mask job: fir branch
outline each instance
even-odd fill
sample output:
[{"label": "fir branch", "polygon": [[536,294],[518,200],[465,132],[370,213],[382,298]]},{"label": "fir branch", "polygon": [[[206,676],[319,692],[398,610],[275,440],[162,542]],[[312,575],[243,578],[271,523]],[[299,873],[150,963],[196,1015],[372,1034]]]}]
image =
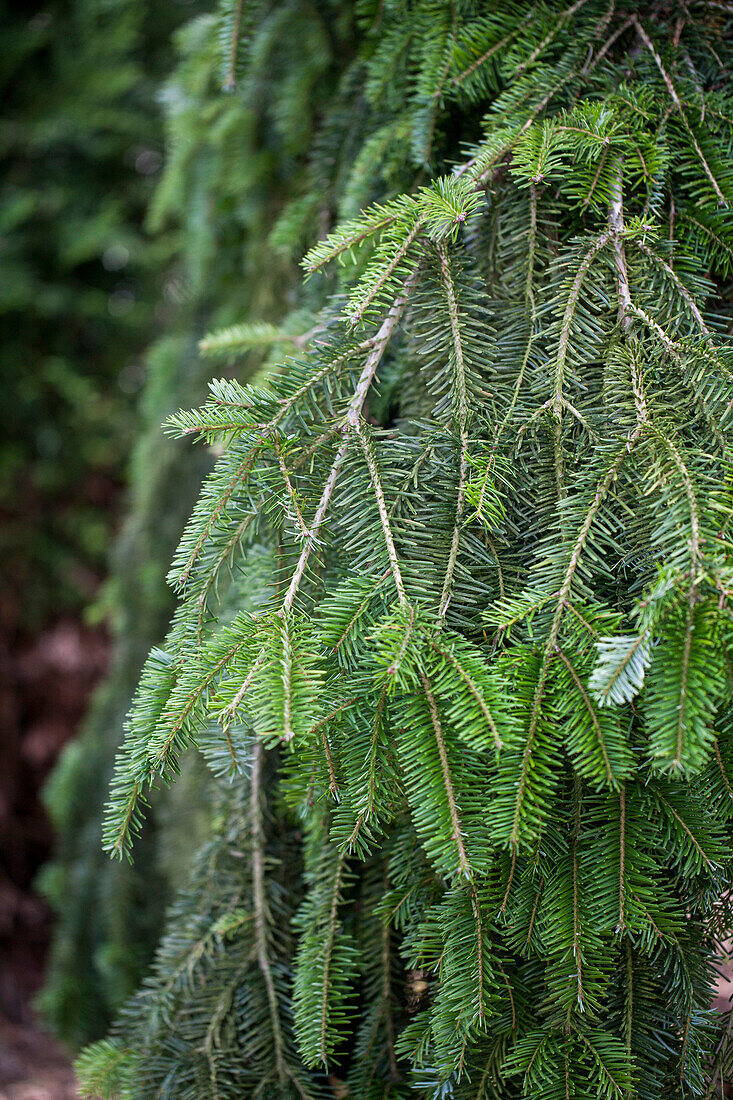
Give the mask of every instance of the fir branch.
[{"label": "fir branch", "polygon": [[395,1050],[395,1029],[392,1008],[391,953],[390,949],[391,931],[388,921],[382,921],[382,972],[383,976],[382,999],[386,1024],[390,1078],[391,1082],[398,1082],[401,1076],[399,1070]]},{"label": "fir branch", "polygon": [[157,775],[166,764],[176,740],[198,703],[215,681],[221,672],[248,643],[248,638],[240,638],[227,648],[220,658],[205,671],[180,712],[175,715],[171,724],[167,726],[164,736],[160,739],[158,744],[153,744],[154,755],[149,756],[149,771],[151,777]]},{"label": "fir branch", "polygon": [[709,239],[719,251],[728,258],[729,263],[733,264],[733,248],[730,243],[710,226],[705,224],[693,215],[689,214],[687,211],[682,210],[677,213],[681,220],[689,222],[695,229]]},{"label": "fir branch", "polygon": [[[572,926],[573,930],[572,941],[572,953],[575,966],[577,1003],[580,1011],[584,1011],[585,1003],[583,968],[584,961],[581,940],[579,907],[578,858],[578,851],[581,821],[582,789],[580,778],[576,776],[574,781],[575,797],[574,821],[572,835]],[[568,1021],[571,1014],[568,1008]]]},{"label": "fir branch", "polygon": [[391,574],[391,568],[380,575],[371,586],[355,609],[340,635],[332,645],[333,653],[337,653],[348,639],[355,626],[368,606],[372,599],[383,583]]},{"label": "fir branch", "polygon": [[675,467],[681,478],[688,504],[690,523],[690,568],[692,583],[692,587],[696,587],[696,579],[700,561],[700,524],[699,509],[694,486],[686,465],[678,449],[670,438],[658,428],[652,425],[651,430],[653,435],[665,448],[669,453]]},{"label": "fir branch", "polygon": [[283,704],[283,723],[282,738],[285,743],[293,739],[294,734],[292,723],[292,669],[293,661],[292,648],[290,643],[288,615],[281,616],[283,648],[282,669]]},{"label": "fir branch", "polygon": [[327,1046],[328,1008],[331,964],[333,955],[333,947],[336,935],[337,912],[342,884],[342,877],[345,865],[345,856],[342,852],[339,856],[333,880],[331,902],[328,923],[325,932],[323,976],[321,990],[321,999],[319,1059],[323,1065],[327,1065]]},{"label": "fir branch", "polygon": [[445,744],[442,727],[435,698],[432,692],[430,683],[424,674],[420,672],[420,678],[428,705],[434,735],[438,750],[443,779],[452,825],[452,834],[458,857],[458,863],[461,873],[470,881],[474,875],[464,845],[461,825]]},{"label": "fir branch", "polygon": [[727,793],[733,803],[733,788],[727,775],[723,762],[718,741],[716,739],[714,750],[714,752],[720,773]]},{"label": "fir branch", "polygon": [[490,730],[496,751],[499,752],[503,746],[497,725],[487,705],[482,692],[475,681],[456,655],[448,647],[443,645],[438,637],[430,637],[428,643],[431,649],[436,653],[454,669],[475,700]]},{"label": "fir branch", "polygon": [[603,1079],[612,1090],[611,1095],[623,1099],[623,1092],[616,1079],[613,1073],[605,1063],[595,1047],[588,1039],[585,1035],[581,1034],[579,1036],[582,1043],[591,1054],[597,1066],[601,1073]]},{"label": "fir branch", "polygon": [[418,217],[414,224],[390,259],[385,265],[381,266],[376,278],[368,281],[364,294],[358,296],[357,300],[349,310],[348,316],[352,325],[362,322],[372,306],[378,299],[383,290],[388,287],[395,273],[408,254],[412,246],[421,233],[426,221],[425,217]]},{"label": "fir branch", "polygon": [[533,282],[535,272],[537,237],[537,189],[535,183],[531,181],[529,191],[529,218],[527,256],[527,271],[524,296],[529,308],[529,334],[509,406],[497,433],[498,441],[510,420],[519,398],[529,364],[532,350],[536,339],[537,313]]},{"label": "fir branch", "polygon": [[706,853],[702,845],[688,824],[665,797],[659,791],[655,791],[655,797],[659,804],[665,808],[678,824],[690,841],[705,866],[710,872],[714,871],[713,863]]},{"label": "fir branch", "polygon": [[646,630],[637,635],[624,635],[608,638],[602,638],[596,643],[597,653],[596,664],[589,681],[589,686],[601,706],[606,706],[628,702],[642,687],[646,670],[650,661],[650,636]]},{"label": "fir branch", "polygon": [[265,758],[265,747],[258,741],[254,745],[250,785],[250,795],[252,822],[252,868],[253,910],[257,961],[266,987],[276,1068],[280,1084],[284,1084],[285,1074],[283,1059],[283,1041],[278,1000],[275,988],[269,955],[268,938],[268,918],[265,896],[265,838],[262,813],[262,782]]},{"label": "fir branch", "polygon": [[674,284],[676,289],[682,297],[696,321],[701,331],[706,337],[710,336],[710,332],[704,320],[701,312],[694,299],[677,274],[669,264],[640,239],[635,239],[635,246],[645,255],[662,268]]},{"label": "fir branch", "polygon": [[618,903],[619,915],[616,930],[621,932],[626,928],[625,915],[625,891],[626,887],[625,878],[626,852],[626,785],[622,782],[619,793],[619,899]]},{"label": "fir branch", "polygon": [[705,173],[711,184],[720,204],[725,205],[726,199],[715,178],[695,136],[671,78],[664,65],[654,45],[637,16],[634,16],[634,25],[640,38],[651,54],[668,90],[671,99],[678,112],[695,150]]},{"label": "fir branch", "polygon": [[[471,902],[477,929],[477,954],[478,986],[477,990],[478,1014],[479,1020],[482,1024],[485,1018],[484,1001],[485,996],[484,989],[484,961],[483,932],[480,903],[476,890],[475,885],[472,885],[471,894]],[[511,990],[507,982],[507,986],[511,999]]]},{"label": "fir branch", "polygon": [[533,65],[561,31],[565,23],[571,19],[585,4],[588,0],[575,0],[574,4],[559,14],[558,18],[551,29],[534,50],[516,69],[515,77],[519,76]]},{"label": "fir branch", "polygon": [[411,291],[417,279],[418,267],[416,267],[406,282],[404,292],[396,298],[375,336],[347,411],[344,424],[344,437],[338,449],[323,489],[319,503],[282,605],[282,612],[287,612],[292,608],[312,551],[313,546],[319,534],[340,472],[347,455],[350,442],[348,432],[357,428],[371,386],[390,339],[404,312]]},{"label": "fir branch", "polygon": [[501,52],[509,43],[515,39],[518,33],[533,17],[535,10],[533,6],[525,15],[518,25],[507,34],[492,45],[469,66],[454,76],[451,82],[454,88],[463,83],[496,54]]},{"label": "fir branch", "polygon": [[258,656],[231,702],[225,709],[223,713],[230,722],[236,714],[244,698],[260,668],[265,662],[265,654],[263,650]]},{"label": "fir branch", "polygon": [[574,666],[562,650],[558,646],[557,655],[568,670],[592,724],[602,756],[606,779],[610,785],[615,785],[615,776],[611,764],[602,727],[593,707],[591,700]]},{"label": "fir branch", "polygon": [[302,337],[284,333],[273,325],[261,322],[236,325],[210,333],[199,342],[199,352],[205,356],[214,356],[230,357],[239,352],[255,349],[267,349],[278,343],[291,343],[297,346],[303,342]]},{"label": "fir branch", "polygon": [[576,310],[582,286],[598,253],[608,244],[612,237],[610,232],[600,233],[582,259],[569,292],[561,325],[555,360],[553,395],[547,406],[552,408],[556,418],[560,419],[564,405],[563,388],[566,362],[573,318]]},{"label": "fir branch", "polygon": [[236,490],[253,470],[260,448],[253,448],[237,467],[229,479],[227,484],[210,513],[195,542],[176,581],[177,586],[181,588],[186,584],[207,540],[211,537],[212,530]]},{"label": "fir branch", "polygon": [[234,529],[208,570],[205,582],[197,599],[197,610],[196,633],[197,641],[200,647],[203,640],[203,620],[210,594],[217,584],[221,570],[226,562],[231,560],[236,547],[240,544],[249,527],[256,522],[265,503],[263,499],[259,510],[247,514]]},{"label": "fir branch", "polygon": [[275,436],[273,444],[288,496],[290,500],[302,534],[303,536],[308,537],[309,533],[301,512],[291,480],[282,455],[277,436]]},{"label": "fir branch", "polygon": [[383,491],[374,455],[365,434],[361,418],[355,423],[355,429],[362,447],[378,509],[384,540],[386,546],[392,574],[400,603],[403,607],[407,605],[407,598],[394,539],[391,528]]},{"label": "fir branch", "polygon": [[601,48],[597,51],[591,54],[580,72],[583,77],[589,77],[611,50],[617,41],[635,22],[635,17],[631,16],[617,27],[608,37]]},{"label": "fir branch", "polygon": [[278,412],[263,429],[264,434],[269,434],[275,431],[291,411],[306,395],[311,393],[319,387],[325,378],[337,374],[337,370],[357,355],[363,352],[370,352],[375,343],[375,339],[370,337],[358,343],[348,350],[335,356],[326,363],[291,394],[286,398],[281,399]]},{"label": "fir branch", "polygon": [[531,758],[540,716],[540,711],[545,692],[550,663],[555,653],[561,625],[577,568],[592,525],[623,463],[641,434],[638,426],[630,436],[626,445],[614,459],[598,485],[592,502],[577,536],[562,583],[544,651],[532,702],[517,787],[509,839],[510,846],[515,850],[518,843],[522,812],[530,770]]},{"label": "fir branch", "polygon": [[325,731],[321,733],[321,738],[327,763],[329,776],[329,791],[334,799],[338,799],[339,793],[333,759],[327,733],[326,735]]},{"label": "fir branch", "polygon": [[460,465],[454,527],[438,612],[437,623],[439,627],[445,619],[450,599],[453,576],[458,556],[460,532],[465,500],[468,469],[468,436],[467,432],[468,402],[466,379],[466,372],[455,291],[447,252],[444,245],[437,245],[442,278],[448,306],[456,381],[457,426],[460,444]]},{"label": "fir branch", "polygon": [[363,828],[369,825],[376,813],[377,799],[377,776],[376,772],[377,746],[380,727],[383,721],[387,697],[387,686],[381,692],[372,724],[369,753],[366,764],[367,772],[366,807],[364,811],[359,814],[353,829],[346,841],[344,848],[349,851],[353,851],[358,838]]}]

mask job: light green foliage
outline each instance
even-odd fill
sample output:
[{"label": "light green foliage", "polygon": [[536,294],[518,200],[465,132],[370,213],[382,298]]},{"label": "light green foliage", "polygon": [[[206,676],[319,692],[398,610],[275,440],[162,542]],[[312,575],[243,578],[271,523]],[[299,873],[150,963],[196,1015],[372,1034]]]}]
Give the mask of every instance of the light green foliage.
[{"label": "light green foliage", "polygon": [[[216,874],[173,908],[152,978],[118,1025],[119,1042],[143,1053],[144,1071],[133,1073],[125,1097],[311,1096],[657,1100],[715,1095],[730,1046],[710,1005],[718,944],[730,934],[731,745],[730,347],[718,318],[732,232],[731,127],[721,86],[730,49],[729,15],[700,3],[684,19],[603,3],[488,5],[422,0],[414,5],[359,3],[357,47],[338,80],[352,96],[314,137],[310,187],[327,168],[325,148],[389,148],[389,133],[406,135],[399,157],[360,156],[327,177],[334,211],[343,199],[348,220],[311,226],[307,290],[292,294],[297,311],[321,278],[336,295],[318,309],[296,347],[255,384],[219,379],[204,407],[173,416],[169,429],[214,443],[220,455],[186,529],[169,578],[181,601],[165,650],[173,681],[164,701],[159,680],[143,679],[107,807],[107,847],[129,854],[149,787],[174,776],[181,750],[220,723],[222,743],[239,723],[241,761],[217,797],[239,809],[237,845],[224,851],[225,826],[212,821],[212,845],[241,866],[235,880]],[[292,28],[259,7],[241,77],[255,71],[275,21],[287,57],[303,10],[295,2]],[[223,331],[210,346],[281,340],[279,329]],[[227,905],[237,912],[231,939],[218,932]]]},{"label": "light green foliage", "polygon": [[[296,1039],[305,1064],[310,1067],[326,1065],[331,1060],[340,1040],[340,1035],[353,1016],[354,987],[358,973],[358,956],[353,939],[343,928],[339,913],[348,884],[347,861],[344,854],[323,843],[325,837],[321,835],[319,844],[312,845],[315,850],[307,861],[305,873],[308,895],[299,912],[295,924],[300,936],[296,962],[296,978],[293,989],[293,1002]],[[323,833],[323,823],[316,819],[313,827]]]}]

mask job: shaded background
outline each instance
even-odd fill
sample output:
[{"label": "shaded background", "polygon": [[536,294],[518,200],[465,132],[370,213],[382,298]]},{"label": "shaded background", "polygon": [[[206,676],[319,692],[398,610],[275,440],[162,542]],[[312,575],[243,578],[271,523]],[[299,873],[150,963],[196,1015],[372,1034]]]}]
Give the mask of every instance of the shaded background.
[{"label": "shaded background", "polygon": [[[40,1016],[72,1051],[103,1034],[116,1010],[139,983],[156,943],[168,897],[182,878],[192,846],[208,824],[195,760],[170,794],[157,798],[132,866],[111,863],[101,849],[101,817],[112,763],[142,661],[164,634],[174,605],[164,576],[209,460],[205,451],[164,438],[160,424],[172,410],[201,401],[208,377],[234,369],[234,364],[201,362],[197,342],[208,330],[246,319],[275,322],[292,308],[301,252],[330,225],[337,179],[353,162],[357,149],[322,127],[316,157],[312,150],[315,121],[352,103],[351,89],[339,85],[356,37],[352,3],[326,3],[327,17],[310,5],[273,4],[258,29],[258,48],[234,94],[228,95],[235,60],[219,41],[238,0],[50,0],[29,13],[0,2],[4,45],[0,55],[0,378],[5,414],[0,449],[0,1099],[57,1100],[74,1094],[69,1069],[38,1022]],[[258,368],[257,352],[235,366],[240,379]]]},{"label": "shaded background", "polygon": [[[119,600],[108,577],[111,544],[119,532],[133,445],[160,410],[145,410],[140,402],[151,372],[145,349],[180,306],[170,286],[176,246],[173,232],[148,234],[144,216],[163,164],[164,144],[160,82],[172,67],[174,28],[192,15],[192,4],[57,0],[30,12],[17,5],[2,5],[0,161],[0,376],[4,413],[0,451],[0,1096],[23,1080],[30,1070],[55,1073],[56,1061],[50,1041],[32,1029],[32,1000],[44,976],[52,917],[36,875],[51,853],[52,826],[39,794],[62,747],[79,728],[93,690],[111,662],[110,632],[119,630]],[[145,571],[147,549],[139,539],[127,569]],[[150,604],[152,617],[167,618],[166,595],[160,591]],[[117,694],[128,694],[139,655],[133,654],[124,688],[118,675]],[[98,717],[96,735],[112,715]],[[157,631],[148,614],[142,630]]]}]

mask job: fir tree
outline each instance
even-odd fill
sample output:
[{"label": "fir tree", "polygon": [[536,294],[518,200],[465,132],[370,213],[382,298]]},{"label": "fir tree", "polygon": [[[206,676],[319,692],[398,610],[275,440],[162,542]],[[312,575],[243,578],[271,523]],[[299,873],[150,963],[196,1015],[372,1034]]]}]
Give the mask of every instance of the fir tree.
[{"label": "fir tree", "polygon": [[[376,4],[358,4],[359,33],[327,108],[307,140],[313,152],[262,253],[315,239],[303,262],[308,284],[274,324],[256,315],[205,338],[204,351],[235,357],[267,343],[275,349],[268,371],[247,385],[237,376],[214,379],[205,405],[169,418],[169,431],[213,445],[217,457],[168,574],[180,601],[166,642],[149,655],[118,758],[104,830],[108,852],[129,855],[153,789],[176,779],[184,752],[195,745],[212,770],[210,835],[171,911],[152,971],[107,1040],[88,1049],[78,1063],[86,1092],[109,1097],[230,1097],[679,1098],[720,1095],[729,1055],[729,1023],[711,1010],[716,963],[730,929],[731,756],[730,353],[725,309],[733,254],[730,14],[726,4],[500,4],[439,0]],[[222,5],[222,85],[242,115],[256,108],[264,57],[273,96],[258,106],[273,133],[301,104],[342,5]]]}]

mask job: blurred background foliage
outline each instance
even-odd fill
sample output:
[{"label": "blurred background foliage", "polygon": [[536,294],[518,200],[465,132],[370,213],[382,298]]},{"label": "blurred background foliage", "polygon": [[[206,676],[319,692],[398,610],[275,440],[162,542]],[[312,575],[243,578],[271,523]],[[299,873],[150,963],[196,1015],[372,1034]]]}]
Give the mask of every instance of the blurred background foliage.
[{"label": "blurred background foliage", "polygon": [[109,524],[107,507],[119,486],[135,425],[134,400],[144,381],[143,350],[160,318],[156,308],[161,273],[173,245],[169,236],[144,234],[141,224],[163,159],[162,134],[155,75],[165,70],[172,24],[183,15],[180,5],[108,0],[80,3],[58,0],[33,13],[11,4],[3,13],[3,48],[0,58],[3,118],[0,140],[3,170],[0,186],[0,326],[0,378],[8,416],[0,445],[0,506],[3,520],[0,546],[8,599],[23,592],[22,618],[26,630],[35,629],[64,610],[76,610],[90,599],[105,561]]},{"label": "blurred background foliage", "polygon": [[49,855],[50,832],[37,793],[62,743],[75,729],[107,658],[107,633],[101,626],[102,610],[87,611],[106,573],[110,541],[118,520],[130,449],[147,416],[136,408],[146,377],[145,348],[172,311],[164,293],[164,280],[176,248],[173,232],[151,236],[144,228],[146,210],[160,174],[164,154],[162,116],[156,88],[170,64],[170,35],[191,10],[179,3],[149,5],[142,0],[52,0],[37,9],[0,3],[3,33],[0,80],[3,110],[0,128],[0,376],[5,414],[0,447],[0,884],[0,1007],[13,1019],[23,1014],[28,993],[39,981],[49,914],[29,889],[39,863]]},{"label": "blurred background foliage", "polygon": [[[192,762],[181,784],[157,801],[132,868],[111,864],[100,848],[100,824],[112,762],[141,665],[150,647],[164,636],[173,605],[163,578],[210,458],[205,451],[165,439],[159,426],[170,411],[201,402],[209,375],[235,370],[240,380],[268,367],[266,346],[213,364],[200,357],[198,343],[208,330],[246,320],[275,323],[294,307],[300,255],[337,217],[334,200],[357,146],[344,139],[344,117],[353,118],[359,88],[340,79],[354,51],[355,8],[342,0],[288,1],[259,8],[256,35],[246,26],[246,5],[133,0],[57,0],[35,13],[2,12],[7,41],[1,65],[4,102],[0,270],[3,392],[12,411],[0,447],[0,506],[3,516],[3,651],[9,668],[25,646],[62,619],[102,624],[113,638],[106,673],[79,731],[63,751],[43,796],[56,833],[55,854],[36,882],[57,915],[40,1009],[56,1031],[73,1046],[103,1034],[113,1013],[139,983],[160,932],[165,906],[208,827],[210,782]],[[27,854],[2,874],[23,888],[47,852],[47,837],[31,846],[27,808],[46,767],[17,775],[3,805],[22,804],[25,819],[0,815],[4,851]],[[5,740],[5,756],[22,757],[30,702],[14,700],[15,743]],[[19,910],[0,930],[5,956],[30,939]],[[314,285],[305,293],[303,327],[325,292]],[[243,52],[250,49],[246,80],[241,79]],[[355,184],[354,202],[370,198]]]},{"label": "blurred background foliage", "polygon": [[[141,0],[56,0],[35,11],[2,4],[3,48],[0,57],[2,173],[0,179],[0,378],[6,415],[0,446],[0,664],[2,671],[0,699],[0,949],[2,953],[1,1006],[11,1018],[23,1015],[25,997],[39,981],[39,959],[48,931],[47,913],[28,889],[40,862],[48,856],[51,836],[36,793],[61,744],[73,733],[108,655],[106,621],[118,635],[124,629],[119,594],[127,585],[139,601],[130,614],[141,641],[130,640],[129,682],[134,681],[138,656],[169,610],[153,548],[161,543],[163,559],[176,536],[176,520],[161,514],[153,526],[138,518],[128,525],[111,571],[118,578],[99,588],[109,568],[109,546],[118,525],[125,481],[130,480],[129,504],[144,500],[163,464],[146,475],[129,460],[135,440],[154,430],[169,407],[163,396],[186,370],[172,346],[146,351],[157,333],[173,324],[181,305],[173,279],[178,243],[174,226],[153,235],[145,227],[146,211],[162,170],[164,134],[159,88],[171,65],[173,32],[191,13],[191,4],[148,4]],[[116,648],[111,677],[93,713],[82,782],[70,796],[98,809],[105,739],[112,738],[127,687],[122,642]],[[185,463],[179,478],[183,512],[187,508]],[[189,458],[193,494],[197,475]]]}]

